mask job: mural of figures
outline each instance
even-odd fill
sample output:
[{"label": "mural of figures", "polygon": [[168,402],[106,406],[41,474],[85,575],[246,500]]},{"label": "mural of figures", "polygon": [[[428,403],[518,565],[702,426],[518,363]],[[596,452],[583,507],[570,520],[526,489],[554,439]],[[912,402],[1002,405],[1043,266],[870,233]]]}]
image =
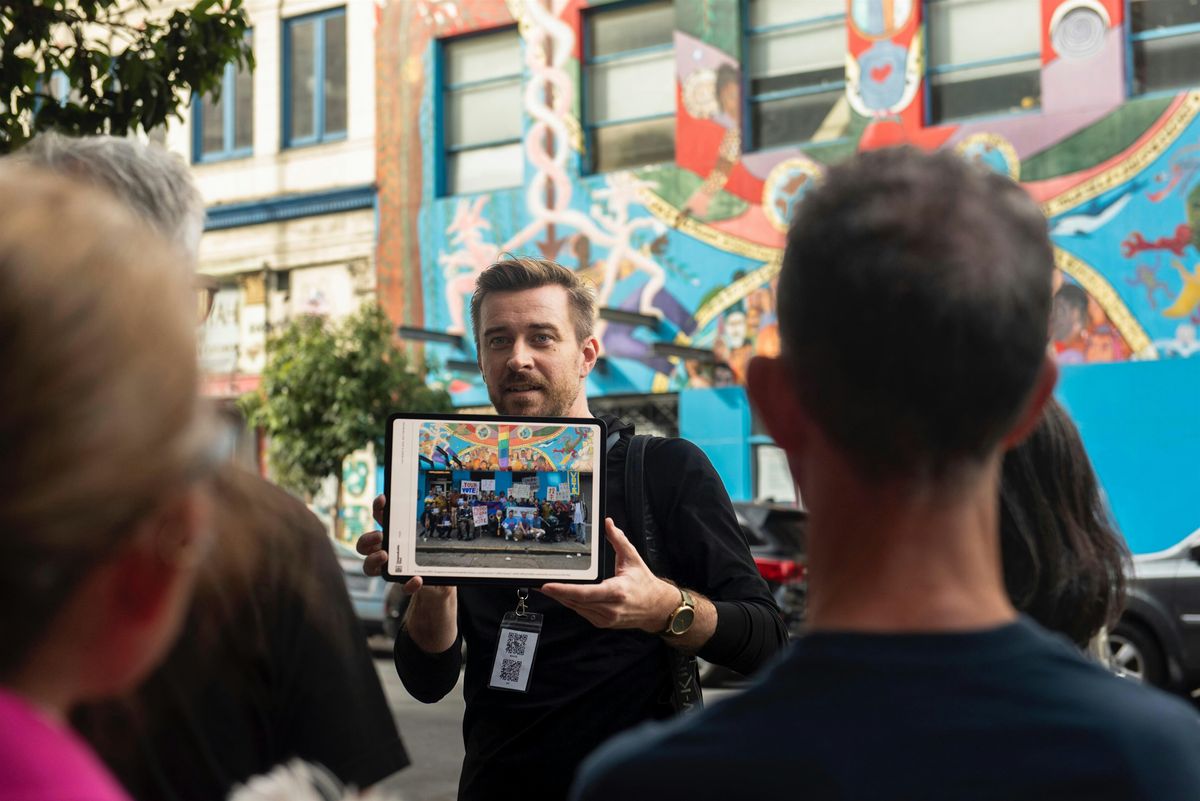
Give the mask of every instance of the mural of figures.
[{"label": "mural of figures", "polygon": [[[775,283],[786,228],[803,193],[820,182],[828,165],[860,149],[902,143],[946,148],[1021,182],[1046,212],[1058,266],[1052,327],[1055,351],[1064,364],[1193,357],[1200,318],[1200,120],[1200,91],[1126,98],[1125,4],[1117,0],[1042,0],[1040,98],[1035,110],[931,126],[925,123],[924,3],[906,0],[850,0],[845,5],[845,100],[828,113],[819,142],[752,150],[747,133],[753,66],[745,49],[741,0],[704,0],[675,4],[675,160],[601,175],[587,173],[582,19],[595,4],[580,0],[425,0],[382,6],[381,58],[392,58],[393,71],[380,71],[380,290],[396,319],[438,330],[465,332],[474,276],[504,252],[554,258],[595,281],[601,306],[637,312],[658,321],[651,328],[599,321],[605,366],[591,376],[591,394],[651,393],[744,382],[750,357],[779,352]],[[461,197],[437,197],[439,88],[430,81],[441,38],[517,24],[523,50],[523,185]],[[460,407],[487,404],[478,374],[442,369],[438,375]],[[655,341],[712,350],[712,362],[692,363],[656,354]],[[546,451],[513,439],[508,452],[521,465],[538,466]],[[469,362],[474,354],[431,345],[434,357]]]}]

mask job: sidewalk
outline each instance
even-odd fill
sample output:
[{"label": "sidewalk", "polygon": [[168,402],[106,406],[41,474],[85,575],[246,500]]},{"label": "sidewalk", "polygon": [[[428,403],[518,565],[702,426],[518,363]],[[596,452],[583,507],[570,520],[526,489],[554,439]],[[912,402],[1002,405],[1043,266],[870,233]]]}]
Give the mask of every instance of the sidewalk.
[{"label": "sidewalk", "polygon": [[557,543],[526,540],[520,542],[508,541],[501,537],[484,535],[477,539],[466,541],[451,539],[447,540],[418,538],[415,549],[419,552],[433,553],[440,552],[469,553],[503,553],[541,555],[583,555],[592,553],[590,547],[576,543],[572,540]]}]

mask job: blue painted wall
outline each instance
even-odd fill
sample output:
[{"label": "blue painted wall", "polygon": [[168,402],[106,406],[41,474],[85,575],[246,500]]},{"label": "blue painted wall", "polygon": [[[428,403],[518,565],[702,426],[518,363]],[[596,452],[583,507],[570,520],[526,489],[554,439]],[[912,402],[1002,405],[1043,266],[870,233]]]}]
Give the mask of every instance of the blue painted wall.
[{"label": "blue painted wall", "polygon": [[1200,527],[1200,361],[1193,359],[1169,359],[1160,361],[1071,367],[1063,367],[1058,394],[1078,425],[1117,522],[1134,553],[1148,553],[1171,546]]},{"label": "blue painted wall", "polygon": [[752,451],[749,446],[751,427],[750,407],[745,391],[740,386],[715,389],[689,389],[681,391],[679,397],[679,420],[680,436],[693,442],[703,450],[723,479],[730,496],[734,501],[754,499]]}]

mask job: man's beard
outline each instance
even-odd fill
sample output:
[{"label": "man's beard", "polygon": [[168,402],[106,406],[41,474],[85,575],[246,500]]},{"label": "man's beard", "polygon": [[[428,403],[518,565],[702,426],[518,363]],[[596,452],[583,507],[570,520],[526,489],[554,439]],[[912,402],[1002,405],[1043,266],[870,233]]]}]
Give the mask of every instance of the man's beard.
[{"label": "man's beard", "polygon": [[[583,391],[582,385],[553,384],[540,379],[524,378],[513,375],[506,375],[498,388],[488,387],[489,398],[498,414],[505,416],[525,416],[562,417],[567,415],[579,392]],[[515,385],[527,385],[534,390],[517,395],[507,390]]]}]

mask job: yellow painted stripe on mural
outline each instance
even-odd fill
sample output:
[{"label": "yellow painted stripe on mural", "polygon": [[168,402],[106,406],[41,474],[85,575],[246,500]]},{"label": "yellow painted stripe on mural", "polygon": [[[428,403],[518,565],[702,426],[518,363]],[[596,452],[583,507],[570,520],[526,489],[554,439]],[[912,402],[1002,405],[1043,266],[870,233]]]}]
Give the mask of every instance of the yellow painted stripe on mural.
[{"label": "yellow painted stripe on mural", "polygon": [[1041,208],[1047,217],[1053,217],[1077,206],[1123,184],[1158,158],[1174,143],[1200,112],[1200,91],[1188,92],[1181,105],[1152,137],[1128,158],[1077,186],[1043,203]]},{"label": "yellow painted stripe on mural", "polygon": [[639,199],[655,217],[684,234],[723,251],[762,261],[771,261],[780,258],[782,249],[767,246],[723,232],[683,214],[676,208],[651,190],[643,188],[639,192]]},{"label": "yellow painted stripe on mural", "polygon": [[1057,267],[1080,284],[1098,303],[1118,330],[1133,354],[1145,357],[1151,353],[1151,342],[1150,338],[1111,285],[1098,271],[1080,259],[1064,250],[1055,247],[1055,262]]},{"label": "yellow painted stripe on mural", "polygon": [[723,289],[700,308],[694,316],[698,330],[702,329],[718,315],[734,304],[773,279],[779,274],[781,267],[781,259],[776,257],[753,272],[746,275]]}]

